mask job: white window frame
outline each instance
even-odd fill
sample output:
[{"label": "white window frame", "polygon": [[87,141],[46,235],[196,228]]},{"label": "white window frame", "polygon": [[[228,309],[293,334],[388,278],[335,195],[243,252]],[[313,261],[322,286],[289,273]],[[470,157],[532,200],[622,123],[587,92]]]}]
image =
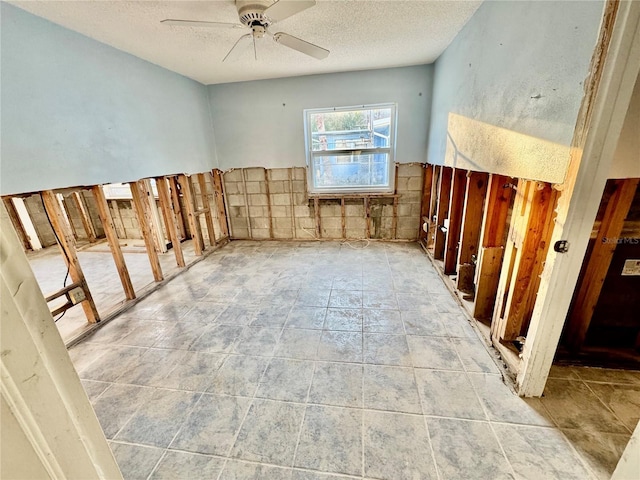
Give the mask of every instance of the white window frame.
[{"label": "white window frame", "polygon": [[[362,193],[393,193],[395,189],[395,177],[394,173],[397,123],[397,103],[383,103],[378,104],[308,109],[304,109],[304,124],[308,191],[312,194],[328,194],[341,193],[345,194]],[[389,147],[351,148],[315,151],[312,150],[312,137],[311,118],[313,114],[338,112],[343,111],[359,111],[384,108],[391,110],[389,137]],[[355,185],[322,187],[315,187],[315,173],[313,167],[315,158],[326,156],[377,154],[388,154],[388,184],[381,186],[373,186],[369,185],[359,186]]]}]

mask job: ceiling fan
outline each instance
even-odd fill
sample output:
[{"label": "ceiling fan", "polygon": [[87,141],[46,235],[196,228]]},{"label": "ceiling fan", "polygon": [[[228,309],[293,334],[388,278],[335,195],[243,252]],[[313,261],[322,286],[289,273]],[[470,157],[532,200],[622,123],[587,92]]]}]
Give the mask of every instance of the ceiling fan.
[{"label": "ceiling fan", "polygon": [[268,28],[278,22],[290,17],[315,5],[316,0],[277,0],[273,2],[269,0],[235,0],[240,23],[233,23],[190,20],[166,19],[160,22],[168,25],[198,27],[241,28],[248,28],[252,31],[240,37],[232,47],[222,61],[226,60],[233,51],[244,39],[253,40],[254,56],[257,60],[256,40],[268,36],[272,37],[275,42],[317,59],[324,59],[329,55],[330,51],[283,32],[272,33]]}]

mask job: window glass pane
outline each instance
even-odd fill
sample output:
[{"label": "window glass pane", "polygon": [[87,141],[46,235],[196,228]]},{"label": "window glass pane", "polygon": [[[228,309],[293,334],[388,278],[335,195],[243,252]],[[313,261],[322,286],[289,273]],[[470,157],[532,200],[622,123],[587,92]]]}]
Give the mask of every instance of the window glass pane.
[{"label": "window glass pane", "polygon": [[334,155],[315,156],[312,163],[314,183],[314,188],[343,187],[385,187],[389,185],[389,154],[385,153],[372,154]]},{"label": "window glass pane", "polygon": [[309,114],[309,125],[311,129],[312,151],[327,151],[345,149],[360,149],[386,147],[390,147],[390,125],[392,114],[392,107],[345,111],[321,112]]}]

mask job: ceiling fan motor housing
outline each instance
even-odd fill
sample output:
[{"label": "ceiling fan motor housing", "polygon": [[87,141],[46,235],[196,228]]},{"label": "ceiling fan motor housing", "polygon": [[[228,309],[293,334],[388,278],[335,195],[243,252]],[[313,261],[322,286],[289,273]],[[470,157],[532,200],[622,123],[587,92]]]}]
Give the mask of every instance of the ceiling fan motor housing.
[{"label": "ceiling fan motor housing", "polygon": [[268,0],[236,0],[236,5],[238,12],[240,22],[244,25],[251,28],[256,27],[262,27],[263,31],[262,32],[264,35],[264,29],[270,26],[273,22],[264,15],[264,11],[273,3]]}]

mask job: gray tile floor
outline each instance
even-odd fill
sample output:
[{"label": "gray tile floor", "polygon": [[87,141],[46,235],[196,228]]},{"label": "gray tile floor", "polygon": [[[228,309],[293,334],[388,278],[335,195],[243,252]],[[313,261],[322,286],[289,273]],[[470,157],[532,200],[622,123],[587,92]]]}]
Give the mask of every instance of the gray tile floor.
[{"label": "gray tile floor", "polygon": [[569,479],[608,478],[638,419],[640,408],[640,373],[555,367],[544,398],[524,400],[514,395],[502,379],[501,372],[426,258],[416,244],[364,244],[269,242],[233,242],[184,273],[69,351],[126,479],[393,479]]}]

